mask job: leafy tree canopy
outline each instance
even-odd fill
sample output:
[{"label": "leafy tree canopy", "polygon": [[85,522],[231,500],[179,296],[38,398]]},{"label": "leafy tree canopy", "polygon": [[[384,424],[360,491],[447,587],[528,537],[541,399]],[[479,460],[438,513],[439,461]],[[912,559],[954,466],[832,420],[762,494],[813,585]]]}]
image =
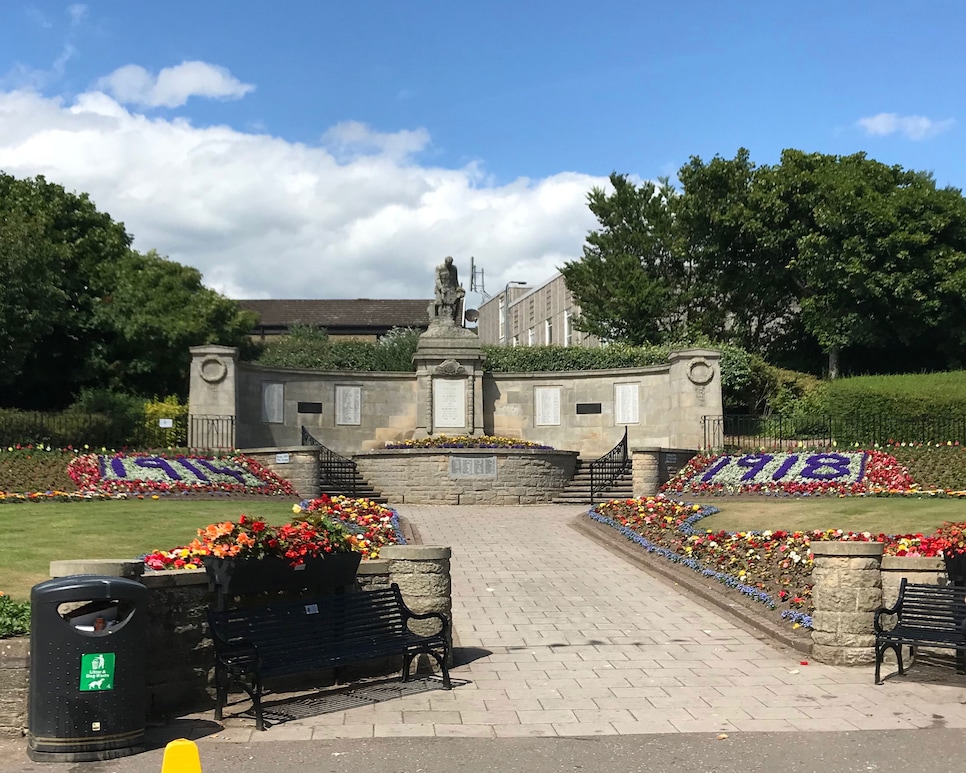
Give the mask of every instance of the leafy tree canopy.
[{"label": "leafy tree canopy", "polygon": [[73,194],[41,177],[22,180],[0,172],[0,293],[0,382],[3,405],[48,410],[70,404],[86,387],[107,388],[148,396],[155,394],[187,394],[188,346],[214,342],[244,346],[255,317],[239,309],[238,304],[201,285],[201,273],[151,252],[143,255],[132,249],[132,237],[106,213],[99,212],[86,194]]}]

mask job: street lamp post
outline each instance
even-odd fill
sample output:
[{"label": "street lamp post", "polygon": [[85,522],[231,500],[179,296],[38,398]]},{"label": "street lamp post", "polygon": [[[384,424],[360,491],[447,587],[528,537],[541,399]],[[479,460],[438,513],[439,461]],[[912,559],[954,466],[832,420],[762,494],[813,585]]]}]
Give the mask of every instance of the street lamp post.
[{"label": "street lamp post", "polygon": [[509,340],[509,285],[526,285],[525,281],[511,280],[506,283],[504,291],[503,318],[503,333],[504,331],[503,340],[504,345],[508,344]]}]

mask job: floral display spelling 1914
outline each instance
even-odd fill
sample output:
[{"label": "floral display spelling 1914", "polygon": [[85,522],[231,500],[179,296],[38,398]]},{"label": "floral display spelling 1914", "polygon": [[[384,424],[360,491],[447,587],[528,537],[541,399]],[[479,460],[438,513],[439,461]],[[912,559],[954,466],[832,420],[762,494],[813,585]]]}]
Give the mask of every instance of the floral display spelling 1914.
[{"label": "floral display spelling 1914", "polygon": [[221,457],[135,453],[117,453],[112,455],[100,454],[86,454],[72,459],[68,466],[68,472],[80,491],[110,495],[156,493],[162,494],[199,492],[295,496],[295,491],[291,484],[250,457],[238,454]]}]

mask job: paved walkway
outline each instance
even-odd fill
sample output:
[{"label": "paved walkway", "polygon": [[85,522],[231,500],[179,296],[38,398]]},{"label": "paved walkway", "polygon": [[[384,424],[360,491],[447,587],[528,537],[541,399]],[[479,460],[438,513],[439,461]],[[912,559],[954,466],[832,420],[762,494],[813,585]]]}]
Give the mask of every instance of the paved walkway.
[{"label": "paved walkway", "polygon": [[406,736],[519,737],[709,732],[882,730],[945,727],[966,728],[966,683],[949,670],[932,682],[907,678],[874,687],[871,666],[852,669],[800,663],[802,654],[761,639],[616,556],[568,526],[580,508],[557,506],[519,508],[402,506],[397,509],[416,526],[425,544],[452,545],[453,619],[459,646],[473,659],[452,669],[457,688],[446,692],[430,681],[406,687],[395,679],[376,689],[381,700],[368,703],[364,690],[349,694],[343,708],[274,725],[269,732],[254,732],[251,718],[228,718],[224,730],[207,739],[240,742]]}]

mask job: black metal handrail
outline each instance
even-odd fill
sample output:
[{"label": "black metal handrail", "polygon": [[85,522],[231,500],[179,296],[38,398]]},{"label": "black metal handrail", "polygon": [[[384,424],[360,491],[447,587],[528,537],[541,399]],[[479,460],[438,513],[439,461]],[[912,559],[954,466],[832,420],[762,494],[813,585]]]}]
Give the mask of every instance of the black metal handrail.
[{"label": "black metal handrail", "polygon": [[893,442],[927,443],[966,442],[966,416],[925,416],[912,419],[883,414],[868,414],[839,417],[820,415],[783,417],[782,416],[726,415],[706,415],[702,419],[705,449],[752,449],[778,447],[796,447],[800,444],[815,446],[881,445]]},{"label": "black metal handrail", "polygon": [[320,489],[334,491],[350,496],[355,497],[357,492],[357,464],[353,460],[338,454],[325,446],[312,435],[305,426],[301,426],[301,444],[319,447],[319,479]]},{"label": "black metal handrail", "polygon": [[626,426],[623,438],[611,451],[590,463],[591,488],[590,493],[590,504],[595,503],[596,495],[610,488],[624,475],[631,470],[632,463],[628,451],[628,434]]}]

